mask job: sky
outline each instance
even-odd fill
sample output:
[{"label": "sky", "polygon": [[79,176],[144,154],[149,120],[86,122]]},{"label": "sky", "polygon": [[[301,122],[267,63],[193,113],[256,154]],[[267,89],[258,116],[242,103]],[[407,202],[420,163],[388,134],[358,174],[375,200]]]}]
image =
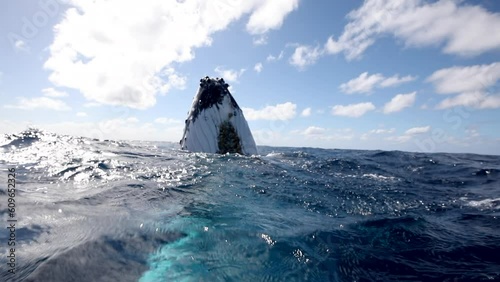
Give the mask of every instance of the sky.
[{"label": "sky", "polygon": [[112,0],[7,0],[0,3],[0,133],[18,133],[31,126],[60,134],[120,140],[179,141],[192,100],[197,91],[200,78],[205,76],[222,77],[230,84],[230,90],[243,111],[258,145],[355,149],[500,154],[500,2],[495,0],[472,1],[378,0],[355,1],[308,0],[152,0],[134,1]]}]

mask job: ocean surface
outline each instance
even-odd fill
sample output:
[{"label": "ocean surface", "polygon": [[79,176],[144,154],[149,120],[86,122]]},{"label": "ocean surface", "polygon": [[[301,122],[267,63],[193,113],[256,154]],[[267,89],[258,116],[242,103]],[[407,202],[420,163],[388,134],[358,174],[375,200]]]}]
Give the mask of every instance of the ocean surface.
[{"label": "ocean surface", "polygon": [[251,156],[206,154],[181,151],[178,144],[163,142],[113,141],[58,135],[35,130],[0,137],[0,208],[2,223],[7,226],[7,168],[16,168],[16,274],[10,274],[6,265],[8,229],[0,231],[1,267],[0,281],[351,281],[500,281],[500,156],[435,153],[430,154],[393,151],[334,150],[305,148],[259,147],[259,155]]}]

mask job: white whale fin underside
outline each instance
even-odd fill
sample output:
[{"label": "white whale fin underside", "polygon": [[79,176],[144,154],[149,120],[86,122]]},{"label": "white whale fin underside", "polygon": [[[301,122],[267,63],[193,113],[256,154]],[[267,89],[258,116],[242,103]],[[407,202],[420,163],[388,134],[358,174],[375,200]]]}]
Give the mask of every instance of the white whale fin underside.
[{"label": "white whale fin underside", "polygon": [[[227,89],[227,84],[222,80],[206,79],[207,83],[213,83],[210,89],[213,93],[202,92],[208,91],[202,83],[198,92],[193,101],[193,104],[188,116],[185,127],[183,136],[180,142],[182,149],[194,152],[221,153],[238,153],[248,155],[257,154],[256,145],[251,132],[242,111],[236,103]],[[207,95],[218,101],[207,106],[206,102],[201,99],[208,99]],[[213,97],[218,95],[222,95],[219,97]]]}]

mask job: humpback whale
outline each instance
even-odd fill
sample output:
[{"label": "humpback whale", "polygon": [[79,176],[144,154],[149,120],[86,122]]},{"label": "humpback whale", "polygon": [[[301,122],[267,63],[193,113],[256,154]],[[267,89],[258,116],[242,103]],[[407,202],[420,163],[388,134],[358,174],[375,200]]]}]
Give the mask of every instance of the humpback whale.
[{"label": "humpback whale", "polygon": [[248,155],[257,154],[256,145],[251,132],[242,111],[228,89],[229,85],[221,78],[211,78],[207,76],[204,78],[200,79],[200,86],[193,100],[192,105],[185,123],[184,133],[180,143],[182,149],[194,152],[219,153],[219,154],[232,153],[236,153]]}]

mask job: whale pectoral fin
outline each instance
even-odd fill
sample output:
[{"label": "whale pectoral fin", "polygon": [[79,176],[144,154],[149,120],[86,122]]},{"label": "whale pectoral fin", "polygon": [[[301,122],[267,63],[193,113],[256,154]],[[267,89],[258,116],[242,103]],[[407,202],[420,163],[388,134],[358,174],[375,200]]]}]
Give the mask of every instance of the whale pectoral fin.
[{"label": "whale pectoral fin", "polygon": [[225,121],[219,126],[218,144],[219,150],[217,153],[223,154],[230,153],[237,153],[242,154],[241,141],[236,130],[233,126],[229,121]]},{"label": "whale pectoral fin", "polygon": [[257,154],[257,149],[252,134],[241,109],[238,105],[228,89],[229,85],[221,78],[210,79],[208,76],[200,80],[200,87],[192,102],[191,109],[188,114],[181,143],[181,148],[195,152],[222,153]]}]

